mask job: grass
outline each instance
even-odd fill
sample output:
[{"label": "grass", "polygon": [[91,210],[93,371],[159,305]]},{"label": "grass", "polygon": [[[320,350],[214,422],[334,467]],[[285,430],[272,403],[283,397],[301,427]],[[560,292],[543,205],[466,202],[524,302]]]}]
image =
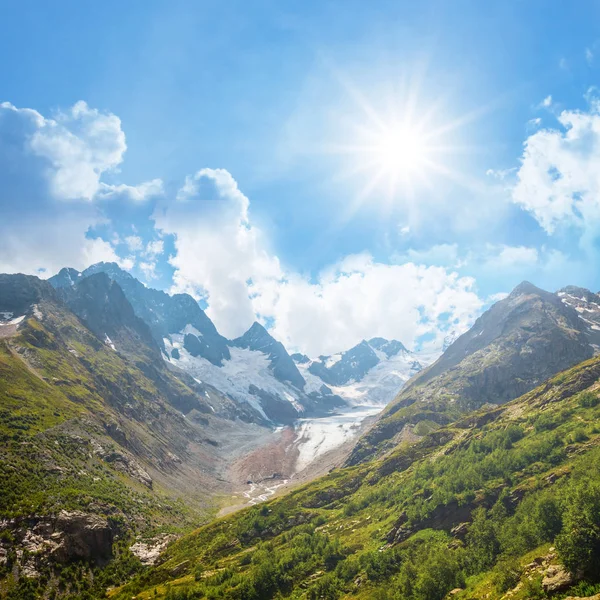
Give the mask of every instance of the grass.
[{"label": "grass", "polygon": [[[419,443],[399,446],[382,459],[335,471],[280,498],[215,521],[182,538],[167,550],[164,563],[137,576],[112,596],[117,600],[134,597],[181,598],[363,598],[436,600],[456,586],[464,589],[459,598],[501,598],[506,581],[498,575],[508,560],[522,568],[535,555],[545,551],[561,531],[566,494],[600,477],[600,435],[597,425],[600,415],[596,384],[600,370],[600,359],[592,359],[560,375],[541,387],[499,409],[484,410],[450,424],[431,429]],[[450,529],[461,522],[469,522],[467,538],[459,541],[450,535]],[[537,598],[539,582],[527,583],[515,598]],[[555,509],[557,522],[546,522],[537,515],[553,515]],[[183,563],[182,571],[175,578],[169,573]],[[210,577],[195,577],[193,573],[211,573]]]}]

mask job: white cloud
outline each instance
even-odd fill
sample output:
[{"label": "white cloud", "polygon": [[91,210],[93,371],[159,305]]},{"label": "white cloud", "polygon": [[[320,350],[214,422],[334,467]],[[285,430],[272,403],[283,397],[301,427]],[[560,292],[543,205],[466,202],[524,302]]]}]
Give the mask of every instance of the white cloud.
[{"label": "white cloud", "polygon": [[160,255],[164,253],[164,241],[162,240],[149,241],[146,247],[145,254],[148,258],[149,257],[153,258]]},{"label": "white cloud", "polygon": [[501,246],[488,246],[488,256],[485,261],[485,267],[494,271],[506,272],[514,269],[522,271],[536,265],[539,258],[538,250],[532,247],[499,245]]},{"label": "white cloud", "polygon": [[552,104],[553,100],[551,95],[548,95],[543,99],[539,105],[539,107],[544,108],[549,108]]},{"label": "white cloud", "polygon": [[183,291],[206,297],[209,304],[208,313],[222,333],[229,337],[241,334],[254,320],[254,311],[249,293],[252,288],[281,278],[282,274],[278,259],[269,253],[262,233],[248,221],[249,201],[238,188],[236,182],[226,170],[203,169],[192,176],[187,177],[184,185],[177,194],[176,200],[157,210],[154,217],[158,228],[165,233],[175,235],[176,254],[169,260],[175,269],[173,291]]},{"label": "white cloud", "polygon": [[558,116],[559,128],[538,131],[527,138],[525,147],[512,196],[514,201],[533,214],[542,227],[551,235],[560,225],[574,226],[590,233],[597,229],[600,216],[600,104],[591,91],[587,97],[590,104],[589,111],[565,110]]},{"label": "white cloud", "polygon": [[163,183],[161,179],[154,179],[135,186],[123,184],[111,185],[100,182],[96,197],[99,199],[115,199],[120,198],[140,203],[152,197],[162,195],[164,191]]},{"label": "white cloud", "polygon": [[504,181],[512,177],[517,170],[517,168],[513,168],[501,169],[488,169],[486,172],[486,176],[502,181]]},{"label": "white cloud", "polygon": [[415,249],[411,248],[402,253],[393,255],[392,258],[393,262],[398,263],[412,262],[416,264],[435,265],[441,265],[454,268],[460,265],[462,261],[459,257],[459,251],[458,246],[455,242],[454,244],[438,244],[425,249]]},{"label": "white cloud", "polygon": [[48,180],[50,190],[55,198],[63,200],[92,200],[99,188],[102,174],[113,169],[121,162],[126,148],[125,137],[119,118],[112,114],[102,114],[98,110],[89,108],[85,102],[79,101],[69,111],[58,113],[54,119],[46,119],[39,112],[28,109],[19,109],[8,103],[2,103],[1,108],[5,111],[11,111],[21,114],[24,119],[28,119],[34,131],[21,142],[33,155],[45,159],[45,175]]},{"label": "white cloud", "polygon": [[174,201],[157,210],[154,219],[162,233],[175,235],[176,254],[169,260],[175,268],[173,291],[187,291],[207,298],[209,315],[223,334],[232,337],[242,334],[256,317],[273,324],[273,335],[291,348],[296,348],[313,355],[346,349],[364,338],[378,335],[398,338],[410,346],[425,332],[436,335],[442,322],[452,324],[453,329],[464,330],[477,315],[482,303],[474,290],[474,281],[441,267],[407,264],[385,264],[377,262],[367,253],[352,255],[325,270],[314,280],[283,269],[277,257],[269,251],[263,233],[250,222],[249,203],[228,171],[204,169],[187,179]]},{"label": "white cloud", "polygon": [[126,269],[129,264],[118,257],[111,244],[100,239],[88,239],[85,234],[95,216],[92,212],[71,211],[53,216],[49,215],[44,219],[36,219],[31,216],[20,221],[16,220],[9,224],[2,221],[0,225],[0,272],[5,273],[21,272],[28,274],[37,274],[42,270],[42,276],[51,276],[63,267],[68,265],[81,270],[94,263],[102,261],[119,263]]},{"label": "white cloud", "polygon": [[113,248],[120,241],[116,238],[111,243],[98,239],[89,239],[88,232],[95,226],[108,223],[97,200],[108,197],[138,200],[162,190],[162,183],[158,179],[137,186],[109,185],[101,181],[104,175],[116,172],[126,149],[125,135],[118,117],[89,107],[84,101],[48,119],[33,109],[19,108],[6,102],[0,105],[0,271],[34,273],[43,268],[49,274],[67,265],[77,268],[84,268],[100,260],[121,262],[125,266],[133,264],[131,258],[120,260]]},{"label": "white cloud", "polygon": [[586,48],[585,53],[585,57],[588,64],[590,65],[593,63],[594,55],[593,51],[589,48]]},{"label": "white cloud", "polygon": [[487,303],[492,304],[502,300],[506,298],[509,294],[508,292],[501,292],[490,295],[486,300]]},{"label": "white cloud", "polygon": [[529,120],[526,125],[526,130],[531,131],[535,130],[541,126],[542,120],[540,117],[538,117]]},{"label": "white cloud", "polygon": [[143,241],[141,237],[136,235],[132,235],[124,238],[124,241],[128,248],[132,252],[139,252],[143,247]]},{"label": "white cloud", "polygon": [[156,269],[156,262],[148,261],[143,261],[139,263],[139,267],[142,271],[147,281],[149,281],[157,278]]},{"label": "white cloud", "polygon": [[410,264],[394,265],[379,263],[368,255],[348,256],[314,283],[297,275],[290,275],[269,294],[258,294],[255,299],[255,309],[264,317],[274,319],[273,335],[287,346],[296,347],[312,356],[331,353],[349,348],[364,338],[379,336],[398,339],[410,347],[424,334],[432,334],[442,341],[442,321],[449,323],[453,329],[463,332],[479,313],[482,303],[475,292],[473,279],[459,276],[441,267]]}]

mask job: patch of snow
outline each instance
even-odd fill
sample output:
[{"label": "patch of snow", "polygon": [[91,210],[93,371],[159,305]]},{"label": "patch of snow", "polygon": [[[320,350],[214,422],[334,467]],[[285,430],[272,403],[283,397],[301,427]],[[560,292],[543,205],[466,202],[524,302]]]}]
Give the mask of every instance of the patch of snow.
[{"label": "patch of snow", "polygon": [[24,315],[14,318],[7,323],[5,324],[12,325],[16,325],[20,323],[25,319],[25,315]]},{"label": "patch of snow", "polygon": [[43,319],[43,315],[37,304],[34,304],[33,307],[33,312],[35,317],[39,320]]},{"label": "patch of snow", "polygon": [[[422,353],[401,352],[389,358],[384,357],[379,363],[369,370],[365,376],[358,383],[353,381],[341,386],[333,386],[325,383],[332,391],[353,405],[385,405],[392,401],[405,383],[418,372],[416,365],[424,367],[429,365],[439,357],[439,353]],[[318,392],[324,382],[308,370],[310,363],[296,365],[307,383],[305,389],[309,393],[313,391]]]},{"label": "patch of snow", "polygon": [[325,366],[328,370],[332,367],[342,359],[342,354],[340,353],[328,357],[325,362]]},{"label": "patch of snow", "polygon": [[5,311],[0,311],[0,319],[4,320],[8,320],[12,319],[14,314],[13,312]]},{"label": "patch of snow", "polygon": [[383,407],[379,405],[372,406],[355,406],[338,414],[320,418],[308,419],[300,419],[297,423],[297,445],[299,454],[296,464],[296,473],[301,471],[323,454],[338,447],[357,435],[361,423],[366,417],[376,415]]},{"label": "patch of snow", "polygon": [[110,347],[113,351],[116,351],[116,348],[114,344],[110,338],[106,333],[104,343]]},{"label": "patch of snow", "polygon": [[[259,351],[233,347],[230,350],[231,360],[223,360],[223,366],[219,367],[202,357],[194,357],[183,347],[184,333],[170,335],[171,340],[164,338],[165,347],[170,358],[169,360],[187,372],[198,381],[208,383],[231,398],[240,402],[246,402],[254,408],[267,420],[259,397],[250,393],[249,388],[253,385],[266,392],[288,401],[299,411],[303,410],[300,400],[301,393],[294,388],[276,379],[270,368],[271,362],[267,355]],[[175,347],[179,352],[180,359],[172,358],[171,353]]]},{"label": "patch of snow", "polygon": [[193,326],[191,324],[187,324],[183,330],[182,329],[181,334],[185,335],[186,334],[190,334],[194,335],[199,338],[200,338],[204,335],[203,334]]}]

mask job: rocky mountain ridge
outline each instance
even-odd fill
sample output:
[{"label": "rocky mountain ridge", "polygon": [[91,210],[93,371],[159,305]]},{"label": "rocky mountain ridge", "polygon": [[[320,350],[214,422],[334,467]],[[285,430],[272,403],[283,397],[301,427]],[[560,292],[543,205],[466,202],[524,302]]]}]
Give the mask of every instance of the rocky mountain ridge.
[{"label": "rocky mountain ridge", "polygon": [[522,282],[504,299],[496,303],[478,318],[470,330],[455,340],[436,362],[413,377],[385,410],[376,424],[358,443],[350,459],[351,464],[381,453],[394,445],[394,439],[408,426],[424,419],[444,423],[465,412],[490,404],[500,404],[522,395],[554,374],[598,354],[598,312],[600,297],[582,288],[566,288],[556,293],[544,291],[528,282]]},{"label": "rocky mountain ridge", "polygon": [[255,322],[244,335],[230,341],[219,334],[215,326],[193,298],[186,294],[171,295],[147,287],[114,263],[98,263],[81,272],[66,267],[48,280],[65,299],[87,279],[103,274],[119,285],[137,316],[148,325],[155,342],[168,363],[186,372],[196,380],[213,387],[238,402],[245,402],[259,420],[275,423],[291,423],[300,417],[323,415],[347,404],[371,404],[384,405],[391,400],[406,380],[424,366],[399,341],[374,338],[334,357],[320,357],[313,361],[307,358],[299,362],[289,355],[283,344],[273,338],[261,324]]}]

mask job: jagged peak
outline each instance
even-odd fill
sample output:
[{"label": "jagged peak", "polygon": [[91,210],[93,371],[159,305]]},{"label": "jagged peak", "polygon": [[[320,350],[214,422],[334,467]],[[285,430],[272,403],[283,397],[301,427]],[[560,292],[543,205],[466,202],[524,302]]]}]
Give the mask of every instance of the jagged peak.
[{"label": "jagged peak", "polygon": [[101,261],[90,266],[82,272],[82,276],[88,276],[97,272],[116,273],[120,275],[132,278],[134,277],[127,271],[123,269],[115,262],[105,262]]},{"label": "jagged peak", "polygon": [[569,285],[562,288],[557,291],[557,295],[560,296],[568,295],[588,301],[592,301],[597,303],[599,299],[598,294],[592,293],[589,289],[578,286]]},{"label": "jagged peak", "polygon": [[524,280],[513,289],[509,296],[513,297],[523,295],[529,295],[533,294],[538,295],[545,295],[549,293],[528,281]]}]

